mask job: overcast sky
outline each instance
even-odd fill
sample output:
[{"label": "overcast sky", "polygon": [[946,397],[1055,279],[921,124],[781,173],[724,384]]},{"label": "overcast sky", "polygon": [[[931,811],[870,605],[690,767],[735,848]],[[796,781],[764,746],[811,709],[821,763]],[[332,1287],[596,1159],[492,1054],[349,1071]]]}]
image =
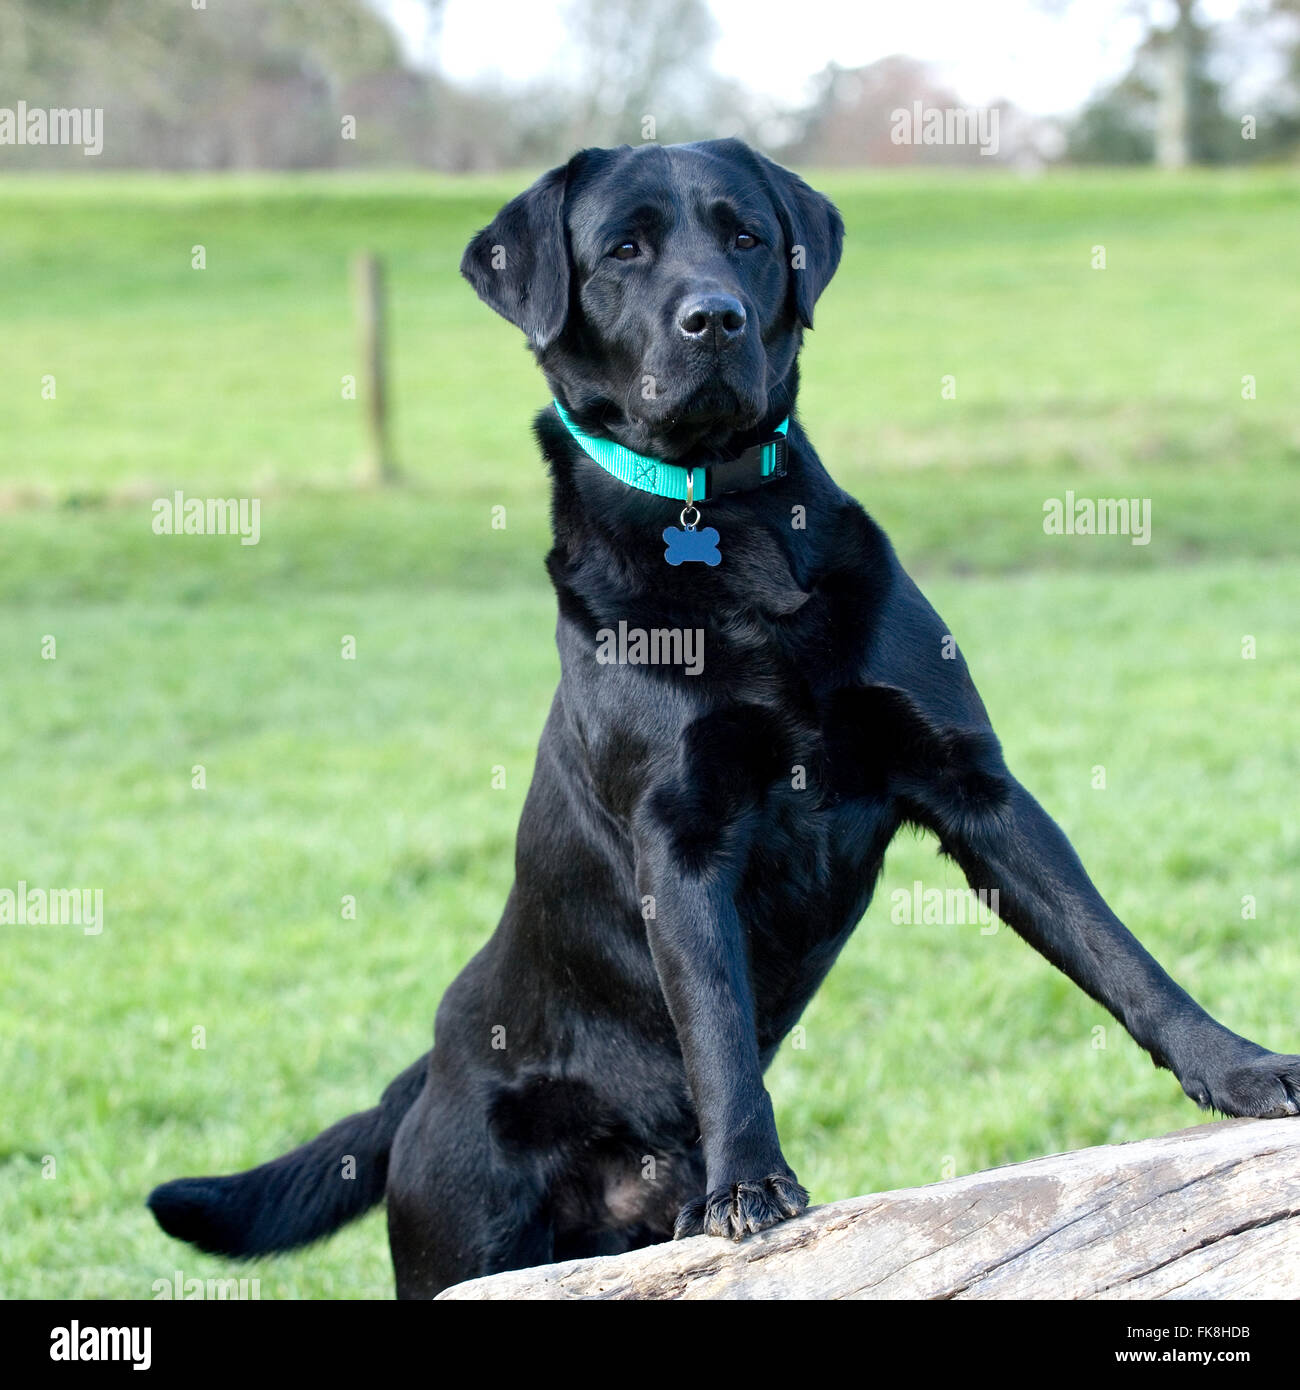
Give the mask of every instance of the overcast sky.
[{"label": "overcast sky", "polygon": [[[941,78],[965,101],[980,104],[1004,97],[1031,112],[1046,114],[1076,109],[1101,82],[1120,76],[1144,29],[1129,0],[1073,0],[1054,15],[1045,0],[783,0],[709,0],[722,34],[713,55],[716,69],[764,92],[788,96],[794,105],[806,94],[809,78],[831,60],[852,68],[898,52],[933,62]],[[565,71],[564,0],[448,0],[441,50],[441,66],[454,79],[495,74],[513,82]],[[420,33],[419,11],[413,0],[377,0],[412,37]],[[1201,15],[1213,21],[1239,11],[1241,0],[1202,0]],[[1151,0],[1163,12],[1162,0]]]}]

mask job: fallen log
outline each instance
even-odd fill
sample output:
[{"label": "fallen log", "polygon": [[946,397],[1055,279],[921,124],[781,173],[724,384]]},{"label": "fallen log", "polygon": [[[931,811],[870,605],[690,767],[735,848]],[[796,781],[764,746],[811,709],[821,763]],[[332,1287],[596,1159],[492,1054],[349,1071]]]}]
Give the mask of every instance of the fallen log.
[{"label": "fallen log", "polygon": [[1300,1298],[1300,1119],[1222,1121],[1152,1139],[1046,1157],[915,1188],[870,1195],[827,1204],[739,1244],[700,1236],[618,1255],[565,1262],[468,1281],[440,1293],[442,1299],[1081,1299]]}]

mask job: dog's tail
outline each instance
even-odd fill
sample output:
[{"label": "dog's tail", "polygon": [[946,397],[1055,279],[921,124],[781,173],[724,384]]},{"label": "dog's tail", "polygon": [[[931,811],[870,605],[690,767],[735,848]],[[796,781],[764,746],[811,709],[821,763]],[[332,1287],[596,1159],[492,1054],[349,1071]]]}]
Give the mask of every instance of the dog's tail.
[{"label": "dog's tail", "polygon": [[322,1238],[369,1210],[384,1197],[390,1148],[400,1123],[424,1086],[429,1064],[428,1053],[389,1084],[378,1106],[340,1121],[303,1146],[279,1158],[242,1173],[227,1176],[177,1179],[153,1189],[147,1203],[163,1230],[210,1253],[232,1257],[250,1257],[297,1248]]}]

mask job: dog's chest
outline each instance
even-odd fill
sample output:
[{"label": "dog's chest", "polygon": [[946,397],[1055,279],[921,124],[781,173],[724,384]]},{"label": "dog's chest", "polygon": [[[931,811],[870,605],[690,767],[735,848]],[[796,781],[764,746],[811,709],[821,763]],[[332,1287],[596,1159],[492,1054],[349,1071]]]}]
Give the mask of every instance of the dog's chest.
[{"label": "dog's chest", "polygon": [[692,846],[706,846],[732,826],[744,824],[748,850],[739,894],[757,928],[772,923],[780,930],[791,915],[817,920],[817,930],[833,936],[866,905],[856,887],[873,875],[893,825],[879,757],[863,757],[865,731],[855,701],[851,634],[839,632],[829,616],[811,612],[806,622],[775,628],[756,623],[703,624],[689,641],[662,633],[656,646],[641,629],[607,627],[604,652],[592,661],[590,633],[565,645],[565,700],[569,719],[597,796],[608,813],[627,827],[649,800]]}]

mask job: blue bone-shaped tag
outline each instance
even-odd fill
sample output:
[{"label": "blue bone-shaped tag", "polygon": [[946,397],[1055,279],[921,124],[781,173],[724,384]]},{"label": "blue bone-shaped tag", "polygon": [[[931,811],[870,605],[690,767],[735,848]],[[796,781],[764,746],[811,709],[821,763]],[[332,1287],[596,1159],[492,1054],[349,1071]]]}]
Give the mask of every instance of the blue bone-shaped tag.
[{"label": "blue bone-shaped tag", "polygon": [[721,558],[718,548],[719,533],[715,528],[707,527],[699,530],[670,527],[664,529],[662,536],[667,545],[665,559],[668,564],[677,566],[685,562],[701,562],[712,567],[720,564]]}]

